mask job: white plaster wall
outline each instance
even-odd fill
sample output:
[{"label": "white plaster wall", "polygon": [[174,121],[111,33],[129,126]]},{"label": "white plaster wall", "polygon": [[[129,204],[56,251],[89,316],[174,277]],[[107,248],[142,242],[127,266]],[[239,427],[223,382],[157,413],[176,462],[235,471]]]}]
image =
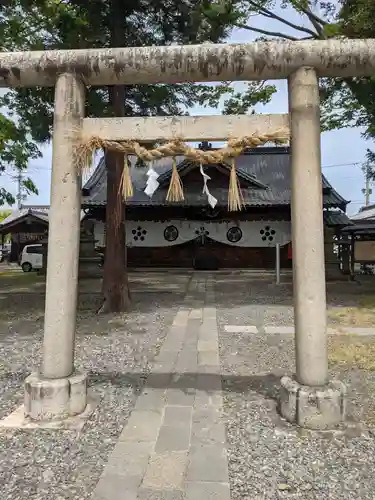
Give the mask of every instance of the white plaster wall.
[{"label": "white plaster wall", "polygon": [[[126,238],[127,246],[152,247],[158,247],[171,246],[190,241],[198,237],[203,232],[208,232],[207,236],[216,241],[234,246],[249,247],[263,247],[274,246],[278,243],[283,246],[291,241],[291,222],[258,221],[244,221],[236,223],[232,221],[228,222],[173,220],[167,221],[126,221]],[[105,246],[105,234],[104,223],[97,221],[95,225],[95,238],[99,246]],[[242,233],[241,238],[236,242],[229,241],[227,235],[229,230],[238,227]],[[165,230],[172,225],[178,231],[172,230],[177,237],[174,241],[168,241],[165,237]],[[238,230],[234,230],[235,233],[240,234]]]}]

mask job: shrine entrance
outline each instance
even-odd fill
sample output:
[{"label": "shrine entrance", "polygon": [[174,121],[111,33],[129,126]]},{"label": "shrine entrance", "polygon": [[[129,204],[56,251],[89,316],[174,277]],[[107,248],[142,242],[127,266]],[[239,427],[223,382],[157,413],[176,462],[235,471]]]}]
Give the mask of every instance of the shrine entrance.
[{"label": "shrine entrance", "polygon": [[[293,257],[296,360],[296,376],[283,378],[280,399],[281,414],[289,421],[313,429],[331,428],[344,418],[345,389],[341,383],[328,378],[326,315],[320,138],[319,77],[340,77],[373,76],[375,69],[375,40],[329,40],[325,41],[271,42],[248,44],[153,47],[5,53],[0,54],[1,82],[3,87],[55,86],[55,92],[51,209],[49,219],[49,246],[42,368],[25,381],[25,413],[33,420],[48,420],[81,414],[87,407],[86,375],[75,371],[74,356],[77,298],[80,214],[81,204],[81,173],[96,150],[103,148],[136,155],[148,162],[158,157],[182,155],[200,164],[216,164],[226,158],[230,159],[231,167],[228,191],[228,211],[239,211],[243,205],[236,172],[235,159],[245,148],[258,146],[270,142],[280,143],[291,140]],[[100,86],[205,81],[261,80],[288,78],[289,115],[271,116],[237,116],[108,118],[104,119],[85,118],[85,90],[88,85]],[[177,170],[174,166],[167,195],[168,201],[177,203],[183,199],[183,188]],[[214,153],[188,147],[187,143],[203,140],[227,142],[227,146]],[[123,181],[124,197],[129,200],[131,188],[125,161]],[[155,172],[150,170],[149,194],[157,190]],[[163,143],[150,152],[143,143]]]}]

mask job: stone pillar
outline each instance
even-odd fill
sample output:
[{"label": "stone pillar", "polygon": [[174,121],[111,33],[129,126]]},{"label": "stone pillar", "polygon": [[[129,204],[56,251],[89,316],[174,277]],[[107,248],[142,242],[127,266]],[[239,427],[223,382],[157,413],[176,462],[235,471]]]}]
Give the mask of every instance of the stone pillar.
[{"label": "stone pillar", "polygon": [[296,378],[283,377],[282,381],[281,402],[281,414],[290,421],[309,428],[328,428],[341,421],[344,407],[343,403],[344,389],[340,383],[328,384],[328,366],[326,320],[326,297],[322,189],[320,138],[320,113],[318,79],[315,69],[303,67],[289,77],[289,106],[291,127],[292,225],[293,269],[296,360]]},{"label": "stone pillar", "polygon": [[78,268],[81,198],[81,177],[74,162],[73,155],[74,147],[80,136],[80,130],[84,113],[85,93],[83,84],[78,76],[66,73],[59,76],[56,83],[55,92],[51,194],[51,206],[49,216],[48,253],[44,332],[43,361],[42,372],[31,375],[25,382],[25,412],[30,418],[40,420],[62,418],[83,412],[86,406],[86,376],[74,373],[74,352],[78,283]]}]

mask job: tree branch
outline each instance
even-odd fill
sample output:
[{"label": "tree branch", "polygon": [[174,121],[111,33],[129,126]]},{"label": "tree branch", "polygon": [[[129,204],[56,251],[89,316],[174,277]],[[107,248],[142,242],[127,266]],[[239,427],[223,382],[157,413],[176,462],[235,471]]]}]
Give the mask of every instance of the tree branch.
[{"label": "tree branch", "polygon": [[259,33],[266,35],[273,36],[280,38],[288,39],[289,40],[296,41],[299,39],[297,38],[280,32],[276,32],[264,30],[259,28],[255,28],[244,24],[237,24],[236,22],[235,26],[241,29],[245,29],[251,31]]},{"label": "tree branch", "polygon": [[259,13],[260,14],[266,17],[274,19],[298,31],[301,31],[313,36],[315,38],[317,38],[317,33],[316,33],[309,29],[302,26],[297,25],[279,16],[256,2],[252,0],[248,0],[251,5],[257,9],[258,9]]},{"label": "tree branch", "polygon": [[323,26],[328,25],[329,23],[323,19],[312,12],[310,8],[306,9],[302,7],[300,7],[301,11],[305,13],[305,14],[309,16],[309,18],[313,18],[316,22]]},{"label": "tree branch", "polygon": [[309,7],[307,8],[301,8],[302,12],[306,15],[314,27],[317,33],[321,39],[325,39],[328,37],[324,34],[324,30],[323,28],[320,20],[318,21],[319,18],[313,14],[313,13]]}]

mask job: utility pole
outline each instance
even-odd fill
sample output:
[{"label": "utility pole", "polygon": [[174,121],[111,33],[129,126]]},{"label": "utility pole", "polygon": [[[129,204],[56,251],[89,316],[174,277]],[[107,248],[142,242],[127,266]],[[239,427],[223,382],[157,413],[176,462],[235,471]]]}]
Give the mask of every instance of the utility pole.
[{"label": "utility pole", "polygon": [[18,210],[20,210],[22,206],[23,192],[22,187],[23,189],[22,180],[22,172],[20,169],[16,177],[17,183],[17,206]]},{"label": "utility pole", "polygon": [[365,169],[365,188],[361,190],[365,197],[365,206],[367,207],[370,203],[370,195],[372,194],[372,190],[370,186],[370,165],[368,164],[366,164]]}]

